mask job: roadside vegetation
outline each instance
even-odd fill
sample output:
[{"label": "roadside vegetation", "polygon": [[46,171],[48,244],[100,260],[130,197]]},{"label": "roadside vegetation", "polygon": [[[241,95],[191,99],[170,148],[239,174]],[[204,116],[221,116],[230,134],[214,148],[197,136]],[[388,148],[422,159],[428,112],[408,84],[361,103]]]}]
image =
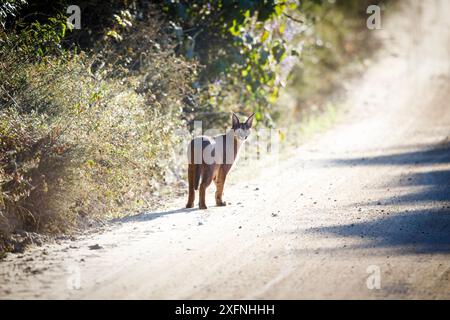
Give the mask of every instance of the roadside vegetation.
[{"label": "roadside vegetation", "polygon": [[[165,198],[164,190],[175,190],[183,177],[180,164],[173,160],[173,152],[182,140],[178,132],[191,128],[194,120],[203,120],[205,128],[223,128],[228,125],[230,110],[247,114],[255,111],[258,126],[275,127],[281,124],[289,126],[301,121],[305,114],[327,110],[327,96],[336,89],[338,76],[347,65],[362,60],[368,53],[370,35],[365,25],[368,0],[330,1],[322,0],[298,1],[108,1],[84,0],[74,3],[63,0],[54,1],[8,0],[0,5],[0,252],[21,250],[23,245],[13,241],[14,235],[30,232],[51,235],[74,232],[101,220],[118,217],[154,207]],[[67,23],[67,6],[77,4],[81,10],[81,30]],[[289,108],[278,99],[286,93],[294,103]]]}]

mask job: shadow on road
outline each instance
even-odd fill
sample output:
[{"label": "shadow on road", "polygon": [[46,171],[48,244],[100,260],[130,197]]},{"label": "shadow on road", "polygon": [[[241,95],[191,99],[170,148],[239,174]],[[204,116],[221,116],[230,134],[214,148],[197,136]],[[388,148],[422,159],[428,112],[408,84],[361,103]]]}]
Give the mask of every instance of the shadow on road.
[{"label": "shadow on road", "polygon": [[442,209],[440,210],[427,210],[407,211],[375,220],[338,226],[323,227],[310,230],[310,232],[331,234],[341,237],[353,237],[364,238],[365,243],[347,247],[347,249],[376,248],[388,248],[397,249],[402,253],[450,253],[450,210]]},{"label": "shadow on road", "polygon": [[[315,228],[309,231],[316,233],[332,234],[341,237],[364,238],[364,243],[349,247],[346,249],[387,247],[406,253],[450,253],[450,169],[443,169],[441,165],[450,164],[450,143],[438,144],[435,148],[365,158],[339,159],[328,160],[327,164],[339,166],[378,166],[382,165],[413,166],[418,169],[411,173],[395,177],[389,184],[391,188],[412,186],[414,191],[406,194],[375,200],[365,204],[371,206],[378,204],[394,204],[392,208],[382,216],[374,220],[326,227]],[[406,210],[405,208],[426,204],[427,209],[420,209]],[[429,166],[434,164],[440,165],[436,170]],[[424,171],[418,172],[421,166],[424,166]]]},{"label": "shadow on road", "polygon": [[[450,202],[450,170],[433,170],[435,171],[430,171],[418,173],[414,173],[407,175],[407,177],[398,182],[397,186],[417,186],[421,187],[419,191],[395,197],[384,199],[384,203],[388,203],[401,204],[399,205],[426,202],[432,202],[438,206],[440,201],[445,207],[445,202]],[[450,203],[447,204],[450,208]]]},{"label": "shadow on road", "polygon": [[[415,203],[434,202],[436,206],[442,208],[439,202],[450,202],[450,169],[431,169],[428,167],[424,172],[414,172],[404,175],[396,177],[388,185],[394,188],[397,187],[415,187],[413,192],[404,195],[375,200],[366,204],[373,205],[378,203],[389,204],[406,205]],[[426,148],[426,149],[365,158],[335,159],[327,160],[327,163],[336,166],[375,166],[385,165],[406,166],[413,166],[420,169],[421,166],[440,165],[450,164],[450,143],[446,142],[435,146],[434,148]]]},{"label": "shadow on road", "polygon": [[430,147],[419,150],[389,154],[387,155],[363,158],[342,158],[326,160],[326,163],[337,166],[353,166],[394,165],[424,165],[429,164],[450,163],[450,142],[446,142],[437,145],[431,148]]},{"label": "shadow on road", "polygon": [[196,208],[181,208],[179,209],[171,210],[155,212],[146,212],[131,216],[122,218],[116,219],[111,222],[115,223],[138,222],[144,222],[149,221],[168,215],[182,213],[186,213],[197,210]]}]

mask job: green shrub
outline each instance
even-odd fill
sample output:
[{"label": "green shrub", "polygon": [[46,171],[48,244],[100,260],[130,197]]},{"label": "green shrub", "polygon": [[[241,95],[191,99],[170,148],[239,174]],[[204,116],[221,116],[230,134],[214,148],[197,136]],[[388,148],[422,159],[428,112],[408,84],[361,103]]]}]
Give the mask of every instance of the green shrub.
[{"label": "green shrub", "polygon": [[[35,231],[53,234],[73,230],[81,224],[97,219],[112,218],[148,207],[151,196],[165,180],[165,174],[174,146],[180,143],[175,131],[185,126],[180,114],[184,97],[191,93],[191,82],[196,73],[196,64],[175,55],[169,43],[159,44],[165,35],[147,32],[158,28],[154,24],[135,30],[125,30],[123,41],[106,38],[103,50],[96,53],[72,52],[59,48],[57,41],[51,43],[51,54],[37,55],[29,48],[29,37],[36,34],[29,29],[2,37],[3,46],[0,50],[0,154],[0,237],[4,239],[17,230]],[[125,37],[127,33],[133,34],[132,38]],[[137,51],[138,44],[145,47]]]}]

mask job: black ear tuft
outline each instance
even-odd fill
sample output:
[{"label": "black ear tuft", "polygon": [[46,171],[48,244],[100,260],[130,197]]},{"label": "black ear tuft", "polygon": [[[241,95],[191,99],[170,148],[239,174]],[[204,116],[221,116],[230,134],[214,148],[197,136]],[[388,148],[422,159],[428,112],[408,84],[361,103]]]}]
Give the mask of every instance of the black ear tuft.
[{"label": "black ear tuft", "polygon": [[237,129],[239,126],[240,122],[238,117],[233,111],[232,116],[232,127],[233,129]]},{"label": "black ear tuft", "polygon": [[249,116],[245,123],[248,129],[249,127],[249,130],[252,126],[252,124],[255,113],[253,113],[253,114]]}]

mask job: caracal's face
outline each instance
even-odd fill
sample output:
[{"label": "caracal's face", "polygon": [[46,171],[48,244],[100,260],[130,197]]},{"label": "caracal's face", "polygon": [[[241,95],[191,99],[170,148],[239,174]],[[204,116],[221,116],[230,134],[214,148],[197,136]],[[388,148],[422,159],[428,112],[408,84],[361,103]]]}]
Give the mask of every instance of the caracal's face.
[{"label": "caracal's face", "polygon": [[252,123],[254,114],[253,114],[244,122],[242,124],[236,114],[233,113],[232,120],[232,129],[234,130],[234,134],[236,138],[240,141],[245,141],[249,136],[251,132]]},{"label": "caracal's face", "polygon": [[250,128],[242,127],[234,130],[235,134],[235,135],[239,140],[244,141],[248,138],[251,132],[251,130]]}]

